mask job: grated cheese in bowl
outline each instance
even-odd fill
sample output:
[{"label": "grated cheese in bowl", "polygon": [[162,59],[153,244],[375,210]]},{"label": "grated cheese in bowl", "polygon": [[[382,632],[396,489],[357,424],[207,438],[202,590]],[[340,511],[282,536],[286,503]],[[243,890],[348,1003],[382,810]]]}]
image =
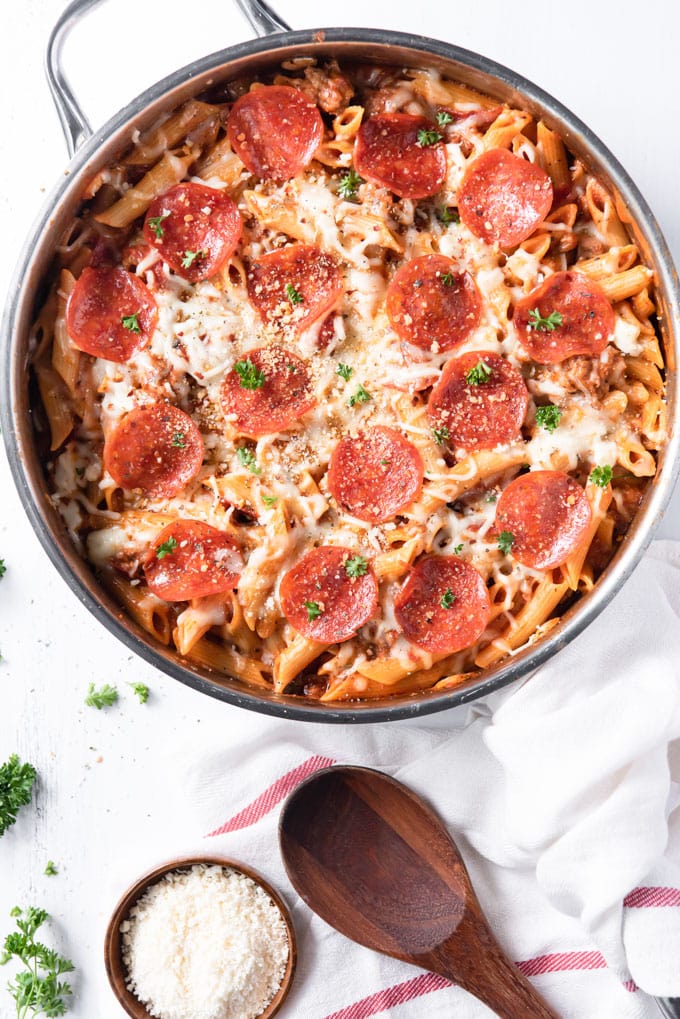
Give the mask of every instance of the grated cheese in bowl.
[{"label": "grated cheese in bowl", "polygon": [[139,898],[120,927],[122,958],[127,971],[127,988],[156,1019],[256,1019],[265,1011],[282,984],[290,951],[288,932],[280,909],[261,886],[246,875],[228,867],[201,864],[168,872]]}]

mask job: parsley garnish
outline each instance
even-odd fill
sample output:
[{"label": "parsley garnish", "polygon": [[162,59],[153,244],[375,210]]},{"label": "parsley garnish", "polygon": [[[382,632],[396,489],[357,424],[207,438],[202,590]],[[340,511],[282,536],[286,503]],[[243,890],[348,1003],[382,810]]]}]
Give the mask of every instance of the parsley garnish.
[{"label": "parsley garnish", "polygon": [[492,370],[485,361],[479,360],[476,365],[467,372],[465,376],[466,382],[470,385],[479,385],[488,382],[492,374]]},{"label": "parsley garnish", "polygon": [[323,612],[321,605],[315,601],[304,601],[304,607],[307,611],[308,621],[311,622],[318,618]]},{"label": "parsley garnish", "polygon": [[420,147],[429,147],[441,141],[443,137],[440,133],[434,130],[423,129],[419,129],[417,135],[417,145]]},{"label": "parsley garnish", "polygon": [[21,764],[17,754],[12,754],[7,762],[0,766],[0,838],[16,822],[19,809],[30,802],[32,792],[32,788],[37,776],[35,768],[29,763]]},{"label": "parsley garnish", "polygon": [[55,876],[59,873],[55,864],[52,860],[48,860],[47,864],[43,873],[47,876]]},{"label": "parsley garnish", "polygon": [[460,217],[457,210],[448,208],[447,206],[442,206],[437,212],[438,217],[442,224],[446,226],[450,225],[451,223],[458,224],[460,221]]},{"label": "parsley garnish", "polygon": [[291,304],[295,306],[303,303],[304,299],[297,289],[291,283],[287,283],[285,286],[286,295]]},{"label": "parsley garnish", "polygon": [[488,492],[484,498],[485,503],[492,504],[496,502],[498,497],[496,493]]},{"label": "parsley garnish", "polygon": [[562,413],[561,409],[553,404],[549,404],[536,407],[536,423],[550,432],[554,432],[558,426]]},{"label": "parsley garnish", "polygon": [[445,609],[449,609],[452,607],[456,597],[450,588],[448,588],[440,600],[440,606]]},{"label": "parsley garnish", "polygon": [[263,372],[254,365],[252,361],[248,358],[247,360],[241,360],[236,362],[233,369],[239,376],[241,387],[250,390],[255,390],[260,388],[264,385],[266,378]]},{"label": "parsley garnish", "polygon": [[252,473],[256,475],[260,475],[261,471],[259,467],[257,467],[255,455],[252,450],[246,447],[239,447],[237,450],[237,455],[240,463]]},{"label": "parsley garnish", "polygon": [[4,559],[0,559],[0,578],[2,578],[6,572],[6,567]]},{"label": "parsley garnish", "polygon": [[461,543],[457,545],[452,550],[454,555],[458,555],[462,552],[463,548],[463,544]]},{"label": "parsley garnish", "polygon": [[452,115],[447,111],[443,110],[436,113],[436,120],[439,127],[444,127],[452,123],[454,119]]},{"label": "parsley garnish", "polygon": [[515,538],[512,532],[504,530],[498,535],[497,544],[500,551],[505,555],[509,554],[513,546]]},{"label": "parsley garnish", "polygon": [[435,440],[438,444],[442,444],[449,439],[449,430],[445,425],[440,428],[433,428],[433,436]]},{"label": "parsley garnish", "polygon": [[31,907],[23,911],[16,906],[9,915],[15,919],[18,930],[7,935],[0,956],[0,965],[4,965],[14,958],[25,967],[7,986],[16,1004],[16,1019],[35,1019],[39,1016],[52,1017],[63,1016],[67,1010],[66,999],[73,993],[69,984],[59,978],[64,974],[74,971],[73,963],[34,939],[35,934],[49,917],[47,911]]},{"label": "parsley garnish", "polygon": [[442,284],[448,287],[454,286],[455,282],[455,277],[450,271],[445,274],[441,276],[441,280]]},{"label": "parsley garnish", "polygon": [[198,259],[205,256],[207,253],[204,249],[200,249],[196,251],[185,250],[181,263],[183,268],[187,269],[191,268],[194,262]]},{"label": "parsley garnish", "polygon": [[352,407],[358,404],[362,404],[372,400],[372,395],[360,384],[358,387],[356,392],[350,398],[348,402],[348,406]]},{"label": "parsley garnish", "polygon": [[132,682],[128,684],[132,689],[141,704],[145,704],[148,700],[150,692],[148,686],[141,682]]},{"label": "parsley garnish", "polygon": [[118,699],[118,693],[116,689],[108,684],[104,684],[98,691],[95,687],[93,683],[89,683],[88,692],[85,699],[86,706],[93,707],[100,710],[104,707],[112,706]]},{"label": "parsley garnish", "polygon": [[174,552],[176,549],[178,544],[176,539],[171,536],[156,549],[156,557],[160,560]]},{"label": "parsley garnish", "polygon": [[342,363],[339,363],[336,369],[336,374],[340,375],[345,381],[349,381],[350,378],[353,373],[354,369],[352,367]]},{"label": "parsley garnish", "polygon": [[596,466],[592,471],[588,479],[594,484],[604,489],[611,482],[613,475],[612,467],[608,465],[601,466]]},{"label": "parsley garnish", "polygon": [[343,175],[338,186],[338,195],[345,200],[351,200],[355,199],[359,186],[365,181],[356,172],[353,168]]},{"label": "parsley garnish", "polygon": [[368,568],[368,560],[360,555],[356,555],[347,559],[345,562],[345,569],[348,576],[352,578],[356,578],[366,575]]},{"label": "parsley garnish", "polygon": [[185,433],[181,431],[173,433],[172,440],[172,445],[173,447],[182,449],[186,448],[185,437]]},{"label": "parsley garnish", "polygon": [[267,507],[271,507],[275,505],[278,501],[278,496],[273,496],[262,494],[262,500]]},{"label": "parsley garnish", "polygon": [[563,324],[563,317],[561,313],[557,311],[550,313],[547,317],[543,317],[540,313],[539,309],[535,308],[529,312],[529,327],[532,329],[545,332],[551,332]]},{"label": "parsley garnish", "polygon": [[154,232],[156,239],[161,239],[164,235],[164,229],[162,225],[163,221],[170,216],[170,212],[164,212],[163,214],[157,217],[150,218],[147,222],[150,229]]},{"label": "parsley garnish", "polygon": [[124,316],[121,321],[124,328],[134,333],[140,334],[141,328],[138,321],[138,311],[128,316]]}]

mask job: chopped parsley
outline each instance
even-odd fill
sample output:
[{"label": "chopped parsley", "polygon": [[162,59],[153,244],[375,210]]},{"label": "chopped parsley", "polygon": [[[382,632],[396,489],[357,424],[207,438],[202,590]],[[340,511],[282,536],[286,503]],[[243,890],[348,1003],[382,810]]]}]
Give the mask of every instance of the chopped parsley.
[{"label": "chopped parsley", "polygon": [[536,423],[550,432],[554,432],[558,426],[562,415],[561,409],[555,405],[549,404],[536,407]]},{"label": "chopped parsley", "polygon": [[563,324],[563,315],[558,311],[551,312],[547,317],[543,317],[537,307],[529,312],[529,327],[534,330],[545,332],[551,332]]},{"label": "chopped parsley", "polygon": [[455,284],[455,278],[452,272],[450,271],[441,276],[441,280],[442,284],[448,287],[453,287]]},{"label": "chopped parsley", "polygon": [[345,562],[345,569],[348,576],[352,578],[356,578],[366,575],[368,568],[368,560],[360,555],[356,555],[347,559]]},{"label": "chopped parsley", "polygon": [[241,387],[250,390],[255,390],[260,388],[264,385],[266,378],[264,373],[254,365],[252,361],[248,358],[247,360],[240,360],[235,363],[233,369],[239,377]]},{"label": "chopped parsley", "polygon": [[419,129],[417,135],[417,145],[420,147],[429,147],[441,141],[443,137],[440,133],[434,130],[423,129]]},{"label": "chopped parsley", "polygon": [[256,475],[260,475],[261,471],[259,467],[257,467],[255,455],[252,450],[246,447],[239,447],[237,450],[237,454],[240,464],[248,469],[252,473]]},{"label": "chopped parsley", "polygon": [[145,704],[148,700],[150,691],[148,686],[141,682],[132,682],[128,684],[131,688],[141,704]]},{"label": "chopped parsley", "polygon": [[183,268],[187,269],[191,268],[194,262],[198,259],[204,257],[208,253],[204,250],[200,249],[195,251],[185,250],[181,263]]},{"label": "chopped parsley", "polygon": [[156,551],[156,558],[160,560],[174,552],[178,546],[177,540],[172,536],[159,545]]},{"label": "chopped parsley", "polygon": [[122,317],[121,321],[124,328],[132,332],[137,334],[141,333],[141,328],[138,321],[138,311],[130,315]]},{"label": "chopped parsley", "polygon": [[474,367],[468,370],[465,376],[466,382],[470,385],[478,385],[487,383],[491,377],[492,371],[486,362],[480,359]]},{"label": "chopped parsley", "polygon": [[298,290],[291,283],[287,283],[285,286],[286,295],[291,304],[295,306],[303,303],[304,299]]},{"label": "chopped parsley", "polygon": [[360,384],[354,394],[350,398],[348,402],[348,406],[352,407],[358,404],[362,404],[372,400],[372,395]]},{"label": "chopped parsley", "polygon": [[68,1008],[66,1000],[73,992],[68,983],[60,978],[74,969],[73,963],[34,939],[35,934],[49,917],[47,911],[31,907],[23,911],[16,906],[9,915],[16,920],[17,930],[7,935],[0,956],[0,965],[4,965],[14,959],[24,967],[7,986],[15,1002],[17,1019],[35,1019],[39,1016],[52,1017],[64,1016]]},{"label": "chopped parsley", "polygon": [[356,172],[352,167],[341,178],[338,188],[338,195],[345,200],[352,200],[356,198],[358,187],[365,181]]},{"label": "chopped parsley", "polygon": [[311,622],[318,618],[323,612],[321,605],[315,601],[304,601],[304,607],[307,611],[308,621]]},{"label": "chopped parsley", "polygon": [[340,375],[345,381],[349,381],[349,380],[352,375],[354,370],[352,367],[342,363],[339,363],[336,369],[336,374]]},{"label": "chopped parsley", "polygon": [[6,572],[6,567],[4,559],[0,559],[0,578],[2,578]]},{"label": "chopped parsley", "polygon": [[278,496],[271,496],[266,494],[262,494],[262,500],[267,507],[271,507],[275,505],[278,501]]},{"label": "chopped parsley", "polygon": [[118,701],[118,693],[116,689],[108,684],[104,684],[98,691],[93,683],[90,682],[85,700],[86,706],[93,707],[99,710],[105,707],[111,706]]},{"label": "chopped parsley", "polygon": [[513,546],[515,539],[511,531],[504,530],[498,535],[497,544],[500,551],[505,555],[509,554]]},{"label": "chopped parsley", "polygon": [[457,545],[452,550],[454,555],[458,555],[462,552],[463,548],[463,544],[461,543]]},{"label": "chopped parsley", "polygon": [[442,444],[449,439],[450,435],[448,428],[446,426],[442,426],[439,428],[434,428],[432,432],[433,436],[435,440],[438,444]]},{"label": "chopped parsley", "polygon": [[440,606],[444,609],[450,609],[453,605],[456,598],[451,589],[449,587],[443,595],[440,600]]},{"label": "chopped parsley", "polygon": [[457,224],[460,222],[460,217],[458,211],[455,209],[451,209],[447,206],[443,206],[437,210],[437,214],[440,221],[443,225],[448,226],[452,223]]},{"label": "chopped parsley", "polygon": [[164,229],[162,225],[163,221],[170,216],[170,212],[164,212],[162,215],[148,219],[147,223],[149,227],[153,232],[157,240],[162,239],[164,235]]},{"label": "chopped parsley", "polygon": [[181,431],[173,433],[172,440],[172,445],[173,447],[182,449],[186,448],[185,433]]},{"label": "chopped parsley", "polygon": [[451,113],[445,110],[443,110],[436,113],[436,120],[439,127],[443,128],[452,123],[454,119]]},{"label": "chopped parsley", "polygon": [[588,479],[594,484],[604,489],[611,482],[613,475],[612,467],[608,465],[601,466],[596,466],[592,471]]},{"label": "chopped parsley", "polygon": [[21,763],[17,754],[12,754],[6,762],[0,766],[0,838],[16,822],[19,809],[30,802],[33,786],[37,776],[35,768],[29,763]]},{"label": "chopped parsley", "polygon": [[48,860],[47,864],[43,873],[47,876],[55,876],[59,873],[55,864],[52,860]]},{"label": "chopped parsley", "polygon": [[496,493],[492,492],[488,492],[484,498],[484,502],[488,504],[492,504],[496,502],[498,497]]}]

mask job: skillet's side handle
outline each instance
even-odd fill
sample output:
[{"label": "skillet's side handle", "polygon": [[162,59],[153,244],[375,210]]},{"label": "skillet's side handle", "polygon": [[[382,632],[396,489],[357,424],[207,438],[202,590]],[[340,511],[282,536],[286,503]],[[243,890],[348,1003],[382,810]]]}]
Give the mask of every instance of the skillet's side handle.
[{"label": "skillet's side handle", "polygon": [[[59,117],[66,140],[69,157],[73,156],[78,148],[93,134],[92,129],[70,85],[63,69],[62,60],[63,45],[72,28],[94,7],[103,0],[71,0],[55,24],[49,37],[45,55],[45,70],[49,86]],[[278,32],[290,30],[290,26],[274,12],[264,0],[235,0],[238,6],[258,36],[264,36]]]},{"label": "skillet's side handle", "polygon": [[242,12],[257,35],[261,37],[283,31],[291,31],[290,26],[263,0],[235,0],[236,4]]},{"label": "skillet's side handle", "polygon": [[71,30],[88,11],[102,0],[71,0],[55,24],[49,37],[45,55],[45,72],[66,140],[69,157],[73,156],[75,152],[93,133],[89,122],[71,88],[62,66],[62,52],[64,42]]}]

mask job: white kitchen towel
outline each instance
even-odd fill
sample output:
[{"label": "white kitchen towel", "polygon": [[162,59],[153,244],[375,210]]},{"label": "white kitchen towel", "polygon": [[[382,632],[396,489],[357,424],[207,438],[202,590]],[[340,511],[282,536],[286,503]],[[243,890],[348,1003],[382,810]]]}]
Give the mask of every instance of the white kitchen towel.
[{"label": "white kitchen towel", "polygon": [[202,733],[203,749],[171,754],[188,848],[214,852],[248,863],[273,882],[292,905],[300,944],[298,976],[281,1019],[361,1019],[378,1014],[403,1019],[456,1016],[460,1019],[482,1019],[493,1014],[461,990],[439,978],[359,948],[328,927],[296,897],[287,880],[278,852],[277,825],[281,803],[290,790],[314,769],[336,763],[356,763],[381,768],[421,794],[445,821],[463,854],[485,913],[501,944],[562,1018],[576,1019],[659,1019],[650,995],[680,996],[680,741],[680,701],[680,543],[658,542],[601,617],[565,650],[525,683],[447,714],[448,728],[397,722],[370,726],[319,726],[293,722],[265,723],[245,714],[240,744],[224,745],[216,718],[214,731]]}]

